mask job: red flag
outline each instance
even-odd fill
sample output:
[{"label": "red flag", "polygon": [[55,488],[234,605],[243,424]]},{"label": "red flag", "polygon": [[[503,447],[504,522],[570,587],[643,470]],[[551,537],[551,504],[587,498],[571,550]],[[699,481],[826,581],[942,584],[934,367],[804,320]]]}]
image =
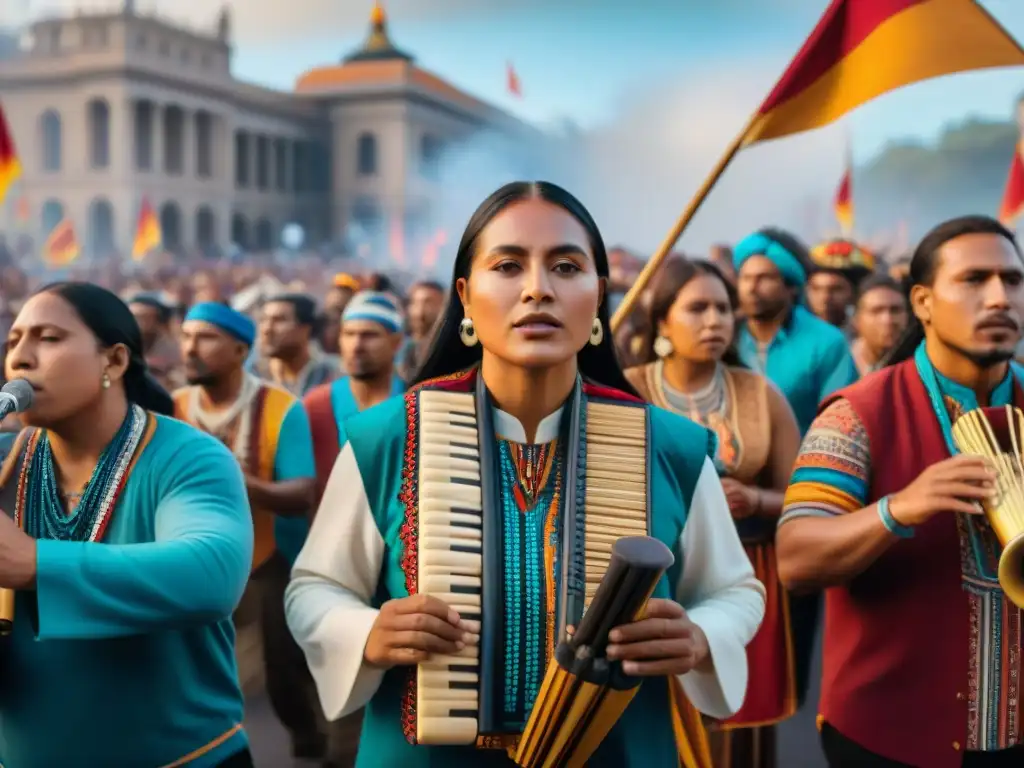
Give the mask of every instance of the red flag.
[{"label": "red flag", "polygon": [[840,225],[843,235],[848,237],[852,235],[854,216],[852,193],[852,170],[848,165],[836,191],[834,202],[834,210],[836,218]]},{"label": "red flag", "polygon": [[518,98],[522,98],[522,92],[520,80],[512,64],[508,62],[507,67],[507,86],[509,93]]},{"label": "red flag", "polygon": [[150,253],[161,245],[162,239],[162,232],[159,220],[147,197],[144,196],[142,200],[133,244],[132,257],[134,261],[142,261]]},{"label": "red flag", "polygon": [[22,170],[11,134],[2,108],[0,108],[0,202],[3,201],[9,188],[21,175]]},{"label": "red flag", "polygon": [[49,236],[44,246],[44,259],[50,267],[60,267],[68,265],[77,259],[80,249],[71,221],[66,216],[54,229]]},{"label": "red flag", "polygon": [[833,0],[818,24],[760,109],[744,138],[744,146],[828,125],[853,109],[889,91],[935,77],[967,71],[1024,64],[1024,52],[1013,37],[975,0]]},{"label": "red flag", "polygon": [[1024,210],[1024,161],[1021,154],[1022,150],[1021,146],[1016,146],[1010,165],[1007,179],[999,211],[999,220],[1011,228]]}]

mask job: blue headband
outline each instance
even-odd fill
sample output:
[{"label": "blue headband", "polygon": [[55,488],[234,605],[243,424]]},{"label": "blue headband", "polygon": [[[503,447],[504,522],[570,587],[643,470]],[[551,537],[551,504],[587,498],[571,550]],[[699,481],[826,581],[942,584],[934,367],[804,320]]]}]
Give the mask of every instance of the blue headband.
[{"label": "blue headband", "polygon": [[402,330],[402,318],[398,306],[387,294],[371,291],[364,291],[354,295],[347,305],[342,317],[342,323],[353,320],[366,320],[378,323],[391,333],[396,333]]},{"label": "blue headband", "polygon": [[191,307],[184,320],[205,322],[216,326],[245,344],[251,347],[255,341],[256,329],[254,322],[247,316],[223,304],[216,302],[204,302]]},{"label": "blue headband", "polygon": [[806,270],[797,257],[782,245],[767,235],[759,232],[750,235],[738,243],[733,250],[733,261],[737,272],[750,257],[759,255],[768,258],[778,269],[785,283],[792,286],[801,287],[805,285],[807,278]]}]

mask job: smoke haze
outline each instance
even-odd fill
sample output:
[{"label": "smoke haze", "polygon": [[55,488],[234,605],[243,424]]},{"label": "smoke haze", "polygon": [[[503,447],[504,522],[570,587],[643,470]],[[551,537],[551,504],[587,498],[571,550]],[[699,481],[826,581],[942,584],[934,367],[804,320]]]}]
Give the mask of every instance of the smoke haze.
[{"label": "smoke haze", "polygon": [[[719,65],[711,62],[705,70],[688,72],[685,81],[671,76],[638,88],[623,98],[618,118],[593,129],[569,131],[551,153],[526,158],[495,137],[483,136],[448,153],[442,161],[439,225],[449,232],[450,251],[472,211],[485,196],[508,180],[538,178],[557,182],[576,194],[593,213],[609,246],[620,244],[647,255],[659,244],[769,87],[755,59]],[[808,238],[818,238],[834,228],[830,202],[843,171],[845,141],[843,128],[835,126],[740,152],[682,237],[680,249],[699,255],[715,242],[734,242],[767,223],[788,228]]]}]

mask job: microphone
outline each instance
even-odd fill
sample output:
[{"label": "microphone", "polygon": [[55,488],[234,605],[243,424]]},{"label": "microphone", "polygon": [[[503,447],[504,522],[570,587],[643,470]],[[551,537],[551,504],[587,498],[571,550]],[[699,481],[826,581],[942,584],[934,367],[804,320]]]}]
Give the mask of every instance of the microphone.
[{"label": "microphone", "polygon": [[0,389],[0,422],[11,413],[22,413],[31,407],[34,396],[34,391],[31,385],[24,379],[16,379],[8,382]]},{"label": "microphone", "polygon": [[[32,406],[34,391],[31,385],[24,379],[16,379],[5,384],[0,390],[0,422],[11,413],[22,413]],[[10,589],[0,589],[0,636],[9,635],[13,629],[15,606],[15,591]]]}]

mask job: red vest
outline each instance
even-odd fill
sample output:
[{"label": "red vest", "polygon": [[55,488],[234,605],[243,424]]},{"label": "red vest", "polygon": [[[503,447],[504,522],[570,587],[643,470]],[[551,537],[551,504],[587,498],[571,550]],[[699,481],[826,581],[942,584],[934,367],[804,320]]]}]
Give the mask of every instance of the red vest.
[{"label": "red vest", "polygon": [[[970,615],[968,598],[962,587],[960,542],[954,513],[937,515],[916,530],[914,538],[898,541],[869,568],[845,586],[826,589],[823,675],[820,710],[823,717],[844,735],[874,753],[899,762],[931,768],[960,768],[967,736]],[[838,398],[846,398],[861,420],[869,438],[871,461],[869,503],[905,488],[927,467],[949,457],[942,431],[912,359],[870,375],[823,402],[822,409]]]},{"label": "red vest", "polygon": [[335,462],[340,452],[338,429],[331,398],[331,382],[313,388],[304,396],[303,401],[310,423],[316,473],[316,505],[314,509],[318,508]]}]

